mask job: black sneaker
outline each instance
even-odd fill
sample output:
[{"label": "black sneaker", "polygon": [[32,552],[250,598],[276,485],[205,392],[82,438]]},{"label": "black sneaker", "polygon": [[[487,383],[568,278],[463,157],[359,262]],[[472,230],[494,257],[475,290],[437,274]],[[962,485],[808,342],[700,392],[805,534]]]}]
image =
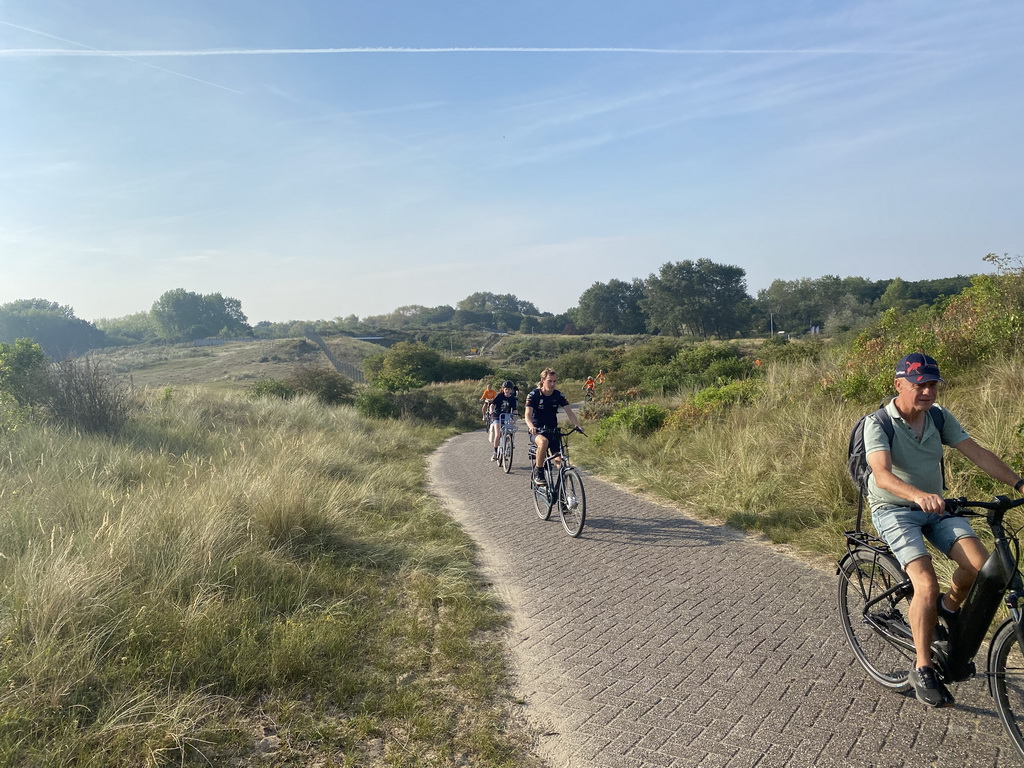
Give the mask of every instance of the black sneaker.
[{"label": "black sneaker", "polygon": [[911,668],[908,681],[912,684],[917,700],[927,705],[938,708],[951,706],[955,703],[955,699],[945,686],[938,678],[933,668],[929,667]]},{"label": "black sneaker", "polygon": [[937,605],[937,609],[938,617],[951,627],[958,617],[959,615],[959,608],[956,610],[951,610],[945,607],[943,602],[945,595],[940,594]]},{"label": "black sneaker", "polygon": [[543,471],[539,471],[535,470],[534,472],[533,479],[536,486],[542,487],[546,487],[547,483],[543,473]]}]

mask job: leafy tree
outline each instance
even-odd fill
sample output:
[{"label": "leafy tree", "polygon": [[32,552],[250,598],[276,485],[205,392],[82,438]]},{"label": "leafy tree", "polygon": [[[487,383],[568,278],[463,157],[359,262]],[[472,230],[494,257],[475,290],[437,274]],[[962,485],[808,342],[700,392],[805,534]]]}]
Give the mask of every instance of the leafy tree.
[{"label": "leafy tree", "polygon": [[76,317],[72,308],[55,302],[37,298],[14,301],[0,306],[0,341],[11,343],[21,338],[33,339],[40,345],[49,357],[59,360],[71,356],[82,354],[94,348],[104,346],[107,335],[92,324]]},{"label": "leafy tree", "polygon": [[717,264],[707,259],[664,264],[658,275],[650,275],[645,286],[645,296],[639,304],[647,315],[649,327],[674,336],[687,332],[704,339],[713,334],[724,338],[745,328],[750,310],[750,299],[746,292],[745,270],[735,266]]},{"label": "leafy tree", "polygon": [[151,313],[163,335],[168,338],[196,339],[220,334],[231,335],[249,334],[250,329],[239,300],[218,293],[203,295],[178,288],[164,293],[153,305]]},{"label": "leafy tree", "polygon": [[540,318],[530,315],[525,315],[522,319],[519,329],[520,332],[526,334],[534,334],[540,332]]},{"label": "leafy tree", "polygon": [[587,332],[621,334],[642,334],[646,327],[646,318],[640,304],[644,296],[644,286],[642,281],[635,279],[630,283],[614,279],[605,284],[597,281],[581,295],[575,314],[575,323]]},{"label": "leafy tree", "polygon": [[107,335],[107,346],[122,344],[130,344],[153,340],[158,337],[159,331],[150,312],[144,311],[117,318],[100,318],[95,321],[95,325]]},{"label": "leafy tree", "polygon": [[507,312],[519,315],[536,315],[540,313],[533,303],[520,300],[515,295],[509,294],[499,295],[487,292],[477,292],[457,303],[456,309],[480,313]]},{"label": "leafy tree", "polygon": [[901,278],[897,277],[892,280],[879,300],[879,304],[883,310],[892,309],[900,311],[907,311],[916,307],[920,306],[926,302],[911,297],[909,287]]},{"label": "leafy tree", "polygon": [[756,302],[756,329],[766,333],[772,325],[777,329],[799,332],[815,325],[822,326],[827,333],[840,332],[861,326],[879,311],[892,308],[907,311],[916,307],[931,304],[941,297],[957,295],[971,284],[971,278],[964,276],[912,282],[901,279],[870,281],[860,277],[840,278],[831,274],[817,279],[805,278],[790,281],[776,280],[766,289],[759,291]]}]

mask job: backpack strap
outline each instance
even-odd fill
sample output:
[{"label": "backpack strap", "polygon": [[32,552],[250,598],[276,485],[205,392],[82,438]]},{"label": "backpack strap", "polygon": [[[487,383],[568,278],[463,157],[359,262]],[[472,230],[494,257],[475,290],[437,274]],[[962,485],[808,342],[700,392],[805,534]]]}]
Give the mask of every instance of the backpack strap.
[{"label": "backpack strap", "polygon": [[[894,437],[894,427],[891,417],[885,409],[884,404],[867,417],[878,423],[886,437],[891,449],[892,444]],[[858,489],[858,506],[856,526],[857,530],[861,530],[862,518],[864,506],[865,490],[865,485],[862,484]]]},{"label": "backpack strap", "polygon": [[[938,405],[933,405],[929,411],[934,425],[939,433],[942,444],[945,445],[944,441],[942,441],[942,436],[945,420],[945,415],[942,409]],[[943,456],[940,460],[940,468],[942,476],[942,487],[944,491],[947,490],[946,475],[944,460],[944,451]]]}]

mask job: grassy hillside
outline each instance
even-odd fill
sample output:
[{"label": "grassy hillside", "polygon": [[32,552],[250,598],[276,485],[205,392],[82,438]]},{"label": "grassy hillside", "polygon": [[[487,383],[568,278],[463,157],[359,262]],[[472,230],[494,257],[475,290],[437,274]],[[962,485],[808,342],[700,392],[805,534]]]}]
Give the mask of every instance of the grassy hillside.
[{"label": "grassy hillside", "polygon": [[[244,389],[261,377],[283,379],[299,365],[330,365],[325,356],[317,346],[304,339],[234,341],[214,346],[196,346],[192,344],[160,345],[143,345],[98,350],[91,354],[96,361],[119,373],[130,375],[134,384],[139,387],[189,386],[202,384],[228,390]],[[378,354],[384,350],[375,344],[344,337],[324,339],[339,360],[356,365],[369,356]]]}]

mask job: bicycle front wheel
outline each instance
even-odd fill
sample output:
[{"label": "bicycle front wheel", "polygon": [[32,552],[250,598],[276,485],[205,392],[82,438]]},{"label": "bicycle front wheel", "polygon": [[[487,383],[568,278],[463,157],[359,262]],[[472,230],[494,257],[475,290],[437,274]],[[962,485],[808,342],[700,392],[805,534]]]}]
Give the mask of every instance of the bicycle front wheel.
[{"label": "bicycle front wheel", "polygon": [[1024,757],[1024,684],[1024,652],[1021,648],[1012,619],[1003,623],[994,636],[991,647],[989,672],[992,689],[998,715],[1018,752]]},{"label": "bicycle front wheel", "polygon": [[[866,549],[854,549],[841,564],[838,597],[840,616],[844,632],[857,659],[872,679],[887,688],[898,691],[910,690],[909,671],[915,660],[907,617],[912,593],[909,586],[901,587],[906,578],[895,559]],[[893,636],[902,638],[904,645],[897,642]]]},{"label": "bicycle front wheel", "polygon": [[503,439],[502,446],[502,467],[506,473],[510,473],[512,466],[512,462],[514,450],[514,440],[512,434],[506,434]]},{"label": "bicycle front wheel", "polygon": [[578,537],[582,532],[586,517],[586,499],[582,479],[578,471],[574,468],[568,468],[563,472],[559,488],[558,500],[559,514],[563,527],[568,534],[573,537]]},{"label": "bicycle front wheel", "polygon": [[550,499],[548,486],[537,486],[534,481],[533,472],[531,472],[530,482],[532,491],[533,499],[537,516],[542,520],[547,520],[550,516],[552,505]]}]

